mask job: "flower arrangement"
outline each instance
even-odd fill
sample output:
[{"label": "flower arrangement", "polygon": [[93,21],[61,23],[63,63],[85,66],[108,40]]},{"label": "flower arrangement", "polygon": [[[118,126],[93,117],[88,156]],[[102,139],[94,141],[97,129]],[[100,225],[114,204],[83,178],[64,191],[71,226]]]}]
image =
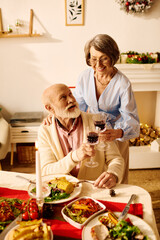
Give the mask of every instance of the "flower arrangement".
[{"label": "flower arrangement", "polygon": [[128,13],[142,13],[149,9],[152,5],[154,0],[116,0],[120,5],[121,6],[120,9],[121,9]]},{"label": "flower arrangement", "polygon": [[125,53],[121,53],[121,63],[125,63],[140,64],[155,63],[160,62],[160,55],[157,51],[157,53],[140,53],[133,51],[129,51]]}]

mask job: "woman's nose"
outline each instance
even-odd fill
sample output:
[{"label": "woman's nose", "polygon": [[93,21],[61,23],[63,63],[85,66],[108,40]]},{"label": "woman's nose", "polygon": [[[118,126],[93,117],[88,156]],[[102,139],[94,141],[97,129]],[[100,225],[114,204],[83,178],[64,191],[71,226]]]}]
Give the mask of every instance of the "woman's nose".
[{"label": "woman's nose", "polygon": [[97,66],[98,66],[102,65],[102,61],[101,60],[97,60],[96,65]]}]

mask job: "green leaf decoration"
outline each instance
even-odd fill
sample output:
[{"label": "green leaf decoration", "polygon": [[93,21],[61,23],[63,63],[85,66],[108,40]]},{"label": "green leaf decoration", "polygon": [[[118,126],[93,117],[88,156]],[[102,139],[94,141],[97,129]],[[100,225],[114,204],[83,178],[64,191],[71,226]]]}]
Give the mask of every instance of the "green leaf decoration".
[{"label": "green leaf decoration", "polygon": [[70,9],[69,11],[72,16],[73,16],[73,13]]},{"label": "green leaf decoration", "polygon": [[82,12],[82,5],[78,3],[80,2],[78,1],[71,1],[69,4],[70,9],[68,9],[69,13],[70,17],[69,15],[70,21],[73,21],[77,19],[80,14],[81,16]]}]

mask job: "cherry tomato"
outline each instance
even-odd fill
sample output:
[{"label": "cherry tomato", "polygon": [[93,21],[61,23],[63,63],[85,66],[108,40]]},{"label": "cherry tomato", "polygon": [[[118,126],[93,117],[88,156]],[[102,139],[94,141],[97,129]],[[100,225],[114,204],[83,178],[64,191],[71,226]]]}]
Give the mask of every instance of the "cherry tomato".
[{"label": "cherry tomato", "polygon": [[23,213],[22,216],[23,221],[24,220],[28,220],[29,219],[29,215],[27,211]]},{"label": "cherry tomato", "polygon": [[37,203],[35,202],[30,202],[29,205],[29,207],[37,207]]},{"label": "cherry tomato", "polygon": [[29,207],[29,212],[38,212],[38,207],[36,206],[33,206]]},{"label": "cherry tomato", "polygon": [[24,208],[26,206],[27,202],[25,201],[23,202],[22,203],[22,208]]},{"label": "cherry tomato", "polygon": [[33,220],[38,218],[39,217],[38,212],[31,212],[30,214],[30,218],[33,219]]}]

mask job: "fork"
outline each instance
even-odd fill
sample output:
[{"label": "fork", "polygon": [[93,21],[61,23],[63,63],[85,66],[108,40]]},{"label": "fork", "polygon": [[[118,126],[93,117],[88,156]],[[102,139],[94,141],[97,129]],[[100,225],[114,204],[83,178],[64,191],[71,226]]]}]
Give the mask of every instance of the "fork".
[{"label": "fork", "polygon": [[81,183],[86,182],[91,184],[94,185],[94,182],[93,181],[85,180],[81,180],[79,181],[74,183],[75,185],[75,187],[79,185]]},{"label": "fork", "polygon": [[24,179],[32,184],[36,184],[36,182],[25,177],[18,175],[15,176],[22,179]]}]

